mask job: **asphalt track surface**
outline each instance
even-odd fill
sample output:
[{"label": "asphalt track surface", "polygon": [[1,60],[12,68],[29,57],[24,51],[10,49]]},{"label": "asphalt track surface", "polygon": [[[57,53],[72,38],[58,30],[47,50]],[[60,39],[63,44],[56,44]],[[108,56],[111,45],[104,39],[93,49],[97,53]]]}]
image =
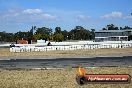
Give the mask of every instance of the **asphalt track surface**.
[{"label": "asphalt track surface", "polygon": [[61,68],[70,67],[75,68],[79,66],[80,64],[84,66],[82,67],[131,67],[132,65],[132,56],[125,56],[123,57],[102,57],[86,58],[65,58],[43,59],[44,58],[40,59],[18,59],[20,58],[16,59],[4,60],[0,60],[0,69],[25,69],[40,68]]}]

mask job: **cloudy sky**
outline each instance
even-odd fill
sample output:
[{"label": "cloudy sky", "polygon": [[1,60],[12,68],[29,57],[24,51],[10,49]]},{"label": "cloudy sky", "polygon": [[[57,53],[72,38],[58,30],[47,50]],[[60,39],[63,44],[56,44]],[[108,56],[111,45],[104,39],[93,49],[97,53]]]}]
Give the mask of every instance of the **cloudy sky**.
[{"label": "cloudy sky", "polygon": [[114,24],[117,26],[123,26],[127,25],[131,27],[132,27],[132,14],[131,16],[132,10],[132,0],[0,0],[0,31],[12,32],[23,31],[27,31],[32,28],[30,27],[33,25],[39,27],[45,26],[53,29],[58,26],[59,26],[63,29],[61,30],[70,30],[74,28],[76,26],[82,26],[88,29],[94,28],[97,30],[99,30],[104,27],[108,24]]}]

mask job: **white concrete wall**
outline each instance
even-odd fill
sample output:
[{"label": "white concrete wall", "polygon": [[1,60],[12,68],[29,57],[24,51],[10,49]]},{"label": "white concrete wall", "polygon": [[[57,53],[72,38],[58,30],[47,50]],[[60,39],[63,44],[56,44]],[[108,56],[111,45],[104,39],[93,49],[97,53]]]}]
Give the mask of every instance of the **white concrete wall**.
[{"label": "white concrete wall", "polygon": [[[126,41],[128,42],[122,41],[122,43],[118,41],[114,42],[116,41],[102,42],[91,42],[87,41],[89,42],[85,41],[84,42],[82,41],[80,42],[71,42],[73,43],[69,42],[65,43],[66,42],[60,42],[62,43],[57,42],[53,42],[51,43],[55,44],[59,46],[44,46],[43,47],[33,46],[34,45],[30,46],[31,45],[27,46],[15,47],[10,48],[10,52],[30,52],[35,51],[33,52],[42,51],[49,51],[64,50],[72,50],[87,49],[92,49],[107,48],[123,48],[132,47],[132,41]],[[65,45],[63,45],[64,43]],[[68,43],[69,45],[67,45]],[[58,45],[62,45],[60,46]],[[67,46],[65,46],[66,44]]]}]

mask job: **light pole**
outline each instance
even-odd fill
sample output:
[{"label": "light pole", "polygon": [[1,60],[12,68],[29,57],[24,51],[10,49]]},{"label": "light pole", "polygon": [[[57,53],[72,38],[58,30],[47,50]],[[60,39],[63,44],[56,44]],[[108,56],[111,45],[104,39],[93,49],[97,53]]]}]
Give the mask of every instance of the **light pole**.
[{"label": "light pole", "polygon": [[67,35],[67,39],[68,41],[68,37]]}]

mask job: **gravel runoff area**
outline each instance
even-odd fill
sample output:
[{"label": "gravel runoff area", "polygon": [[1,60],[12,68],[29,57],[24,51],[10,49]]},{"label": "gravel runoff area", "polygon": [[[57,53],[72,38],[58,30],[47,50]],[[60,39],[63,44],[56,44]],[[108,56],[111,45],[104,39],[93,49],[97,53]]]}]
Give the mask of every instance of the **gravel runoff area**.
[{"label": "gravel runoff area", "polygon": [[[132,83],[128,84],[86,84],[82,86],[81,86],[77,84],[75,79],[77,71],[77,69],[75,68],[68,67],[63,69],[59,69],[41,70],[2,70],[1,68],[0,73],[0,88],[132,88]],[[97,68],[87,68],[86,70],[87,74],[130,74],[132,77],[132,67],[99,67]]]},{"label": "gravel runoff area", "polygon": [[33,52],[24,52],[14,53],[9,51],[9,48],[0,48],[0,59],[5,59],[14,58],[18,59],[16,58],[27,58],[25,59],[30,58],[28,59],[33,58],[31,59],[36,58],[34,59],[41,58],[60,58],[67,57],[65,58],[70,57],[90,57],[105,56],[131,56],[132,54],[132,48],[119,48],[103,49],[93,49],[89,50],[91,49],[84,50],[80,50],[66,51],[49,51],[45,52],[47,51]]}]

